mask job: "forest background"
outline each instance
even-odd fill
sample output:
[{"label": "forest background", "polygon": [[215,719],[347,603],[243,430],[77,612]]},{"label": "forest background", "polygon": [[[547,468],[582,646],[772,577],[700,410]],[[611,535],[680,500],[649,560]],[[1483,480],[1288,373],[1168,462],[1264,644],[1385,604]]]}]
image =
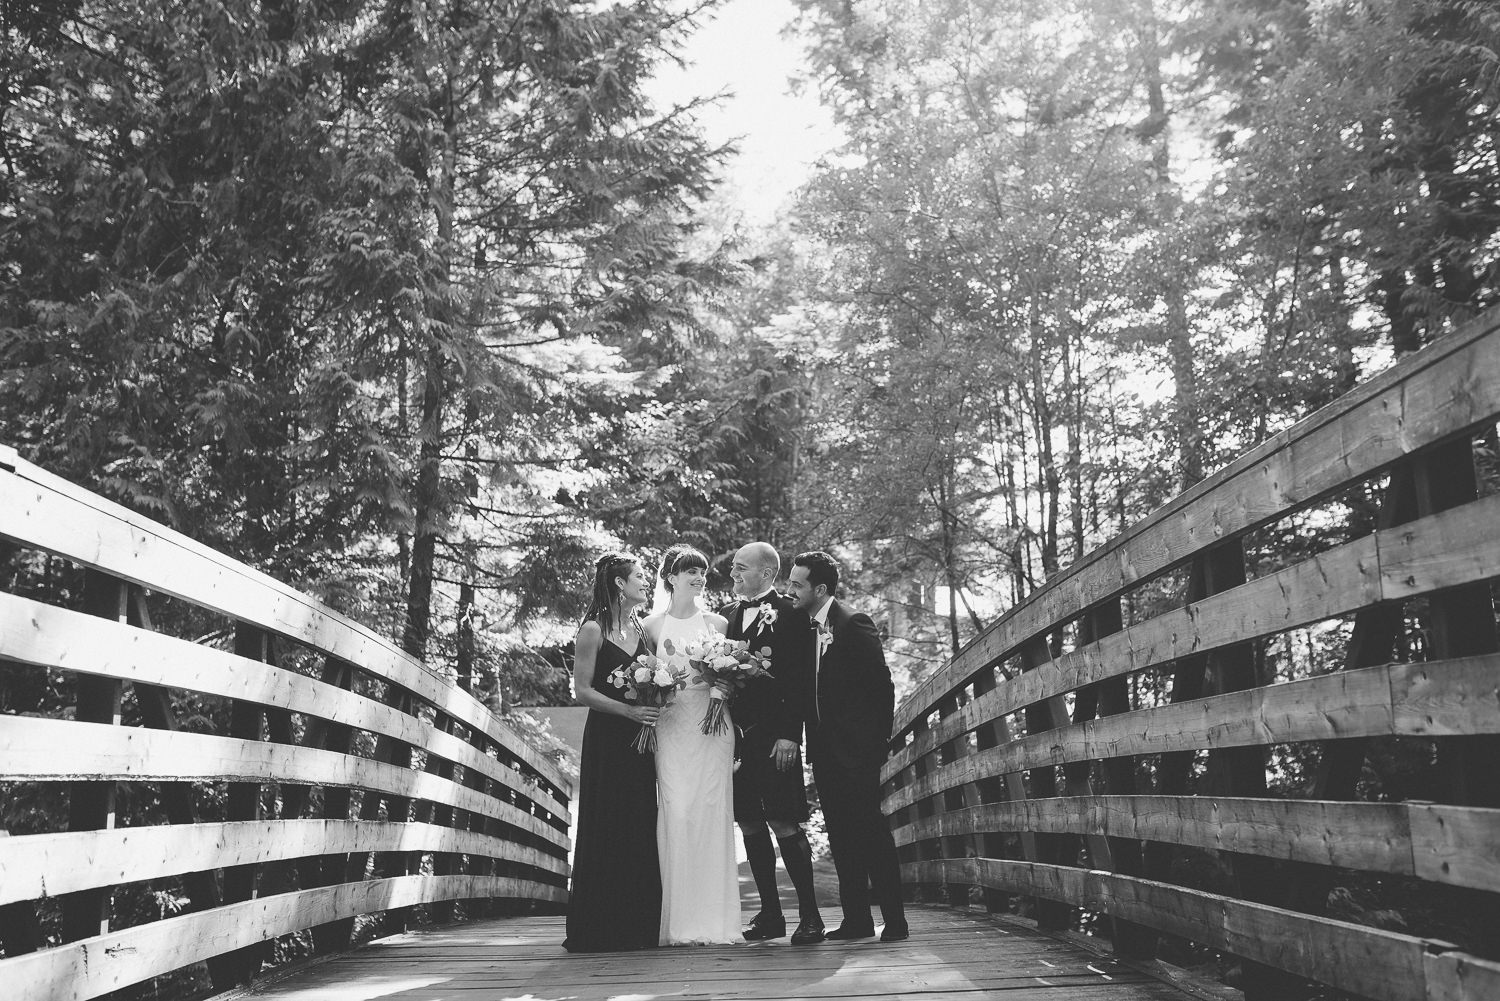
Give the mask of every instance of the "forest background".
[{"label": "forest background", "polygon": [[[567,701],[567,654],[595,556],[616,545],[651,554],[688,540],[722,563],[742,541],[766,538],[786,553],[824,547],[846,560],[850,598],[877,614],[902,691],[1059,569],[1227,461],[1498,300],[1500,9],[1479,0],[799,0],[790,34],[806,51],[804,86],[824,101],[845,138],[768,226],[745,227],[717,184],[736,151],[706,141],[695,117],[712,97],[654,106],[646,83],[715,12],[716,2],[504,0],[8,0],[0,11],[0,438],[27,458],[317,595],[508,710]],[[34,713],[68,703],[60,679],[4,673],[3,711]],[[65,568],[6,553],[14,589],[77,590]],[[1297,530],[1333,541],[1369,527],[1354,511]]]},{"label": "forest background", "polygon": [[[843,138],[769,224],[747,226],[721,181],[736,150],[707,141],[698,120],[711,96],[658,106],[648,84],[717,9],[715,0],[0,0],[0,440],[35,462],[307,591],[398,642],[523,725],[517,707],[568,702],[568,653],[596,555],[619,545],[648,555],[688,540],[721,564],[745,540],[768,539],[784,553],[825,547],[846,561],[848,597],[877,616],[901,692],[1060,569],[1216,468],[1500,300],[1500,9],[1487,0],[798,0],[790,36],[806,53],[801,84],[826,105]],[[1357,494],[1258,535],[1247,558],[1268,563],[1369,531],[1374,497]],[[8,549],[0,554],[9,589],[67,605],[82,587],[76,566]],[[0,668],[0,713],[68,713],[70,674]],[[1294,677],[1336,666],[1337,635],[1305,631],[1258,652],[1262,676]],[[1354,886],[1336,913],[1392,927],[1447,920],[1424,904]],[[64,811],[44,788],[25,785],[0,798],[0,828],[18,834],[56,828]],[[1412,747],[1391,750],[1362,780],[1361,795],[1402,799],[1429,763]],[[152,610],[160,629],[228,644],[231,630],[164,602]],[[178,694],[185,728],[222,729],[225,704]],[[1270,760],[1273,790],[1295,795],[1310,760],[1287,751]],[[142,920],[182,905],[169,889],[131,903]],[[1214,866],[1199,857],[1181,881],[1212,887]],[[1134,681],[1136,705],[1161,697],[1159,678]],[[200,788],[202,817],[222,806],[222,786]],[[124,802],[132,817],[156,816],[160,803]]]}]

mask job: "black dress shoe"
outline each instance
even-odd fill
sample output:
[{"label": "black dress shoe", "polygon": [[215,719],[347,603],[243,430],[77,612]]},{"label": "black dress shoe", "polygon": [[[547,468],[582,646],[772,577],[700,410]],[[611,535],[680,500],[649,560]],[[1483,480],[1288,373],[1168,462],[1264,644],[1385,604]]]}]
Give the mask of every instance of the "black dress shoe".
[{"label": "black dress shoe", "polygon": [[842,924],[837,928],[825,934],[826,939],[835,941],[850,940],[873,937],[874,933],[873,927],[853,927]]},{"label": "black dress shoe", "polygon": [[790,939],[792,945],[816,944],[825,940],[825,928],[821,922],[815,922],[803,921],[797,926]]},{"label": "black dress shoe", "polygon": [[742,936],[748,941],[759,941],[782,937],[786,935],[786,927],[784,915],[766,916],[758,914],[750,923]]},{"label": "black dress shoe", "polygon": [[904,922],[898,925],[889,923],[883,928],[879,938],[883,942],[890,942],[903,941],[908,939],[910,935],[909,930],[909,926]]}]

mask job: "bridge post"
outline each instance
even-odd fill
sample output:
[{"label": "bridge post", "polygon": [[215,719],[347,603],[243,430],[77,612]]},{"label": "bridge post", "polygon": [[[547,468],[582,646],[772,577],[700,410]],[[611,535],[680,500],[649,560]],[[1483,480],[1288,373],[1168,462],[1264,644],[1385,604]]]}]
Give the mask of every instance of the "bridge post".
[{"label": "bridge post", "polygon": [[[1012,835],[1001,833],[986,833],[980,837],[979,856],[998,859],[1009,857],[1013,850],[1011,846],[1019,841],[1021,857],[1028,859],[1037,859],[1036,834],[1030,831],[1022,831]],[[981,780],[977,785],[981,802],[1023,801],[1027,798],[1023,773],[1011,772],[1001,778]],[[981,752],[1008,743],[1012,737],[1008,721],[1002,716],[976,729],[976,750]],[[985,907],[992,913],[1008,913],[1012,894],[986,887],[984,891]],[[995,689],[1003,669],[996,667],[979,673],[973,684],[976,698]]]},{"label": "bridge post", "polygon": [[[269,953],[269,943],[261,943],[221,955],[210,966],[210,974],[216,988],[222,990],[239,983],[248,982],[259,969],[263,960]],[[262,786],[256,782],[230,782],[227,787],[226,820],[233,822],[263,819]],[[265,708],[258,703],[236,698],[231,704],[230,737],[257,742],[264,739]],[[265,663],[273,663],[270,634],[266,630],[245,622],[238,622],[235,629],[234,650],[236,655]],[[248,864],[225,868],[223,875],[223,903],[228,904],[250,900],[255,896],[259,865]]]},{"label": "bridge post", "polygon": [[[1037,834],[1035,855],[1029,860],[1060,865],[1077,866],[1079,858],[1079,838],[1071,834]],[[1026,708],[1024,712],[1028,736],[1060,728],[1069,722],[1065,699],[1061,696],[1054,696]],[[1051,930],[1066,930],[1072,923],[1077,909],[1060,901],[1038,898],[1035,903],[1035,916],[1040,927]],[[1053,659],[1050,634],[1043,634],[1032,639],[1021,647],[1022,671],[1031,671]],[[1058,796],[1056,766],[1049,765],[1029,770],[1030,798],[1050,798]]]},{"label": "bridge post", "polygon": [[[944,811],[951,813],[977,804],[979,800],[973,783],[967,783],[956,788],[942,792]],[[952,763],[967,757],[970,753],[969,734],[963,733],[937,748],[942,763]],[[962,858],[971,851],[972,839],[964,836],[952,836],[941,839],[940,858]],[[945,888],[948,903],[953,906],[968,907],[972,887],[968,884],[948,883]],[[940,718],[948,718],[960,709],[959,691],[954,691],[938,705]]]},{"label": "bridge post", "polygon": [[[1267,749],[1262,745],[1211,749],[1208,760],[1209,791],[1235,797],[1264,798],[1267,791]],[[1257,855],[1225,853],[1242,898],[1276,906],[1287,905],[1291,886],[1276,860]],[[1260,688],[1254,641],[1234,643],[1210,654],[1206,664],[1216,694]],[[1237,538],[1212,547],[1195,560],[1195,569],[1200,565],[1205,596],[1224,592],[1247,582],[1243,541]],[[1304,994],[1303,980],[1274,967],[1242,958],[1244,1001],[1292,1001]]]},{"label": "bridge post", "polygon": [[[1500,649],[1490,584],[1482,580],[1434,593],[1428,601],[1428,659],[1453,658],[1492,652]],[[1440,800],[1459,805],[1500,807],[1500,738],[1490,734],[1443,738],[1438,741],[1439,769],[1449,787],[1440,791]],[[1466,434],[1417,457],[1414,468],[1417,514],[1422,517],[1461,506],[1479,497],[1471,437]]]},{"label": "bridge post", "polygon": [[[466,906],[466,911],[489,917],[502,912],[513,912],[511,903],[499,904],[493,897],[480,900],[472,900]],[[467,816],[467,828],[471,831],[499,837],[499,821],[471,811]],[[467,868],[470,874],[491,875],[496,874],[498,862],[492,858],[469,855]],[[463,785],[484,795],[490,794],[488,777],[473,769],[465,768]],[[486,753],[486,738],[480,730],[470,727],[468,731],[468,741],[480,755]]]},{"label": "bridge post", "polygon": [[[1435,592],[1427,601],[1428,660],[1466,657],[1500,650],[1490,581],[1477,581]],[[1500,736],[1491,733],[1441,737],[1436,741],[1439,787],[1433,790],[1434,800],[1467,807],[1500,808]],[[1422,517],[1469,503],[1479,496],[1471,436],[1463,435],[1418,456],[1413,468],[1417,514]],[[1490,958],[1500,957],[1500,898],[1456,890],[1447,895],[1454,908],[1468,913],[1478,928],[1484,929],[1483,948]]]},{"label": "bridge post", "polygon": [[[930,861],[942,857],[941,840],[923,840],[914,845],[918,861]],[[919,781],[932,771],[931,757],[938,752],[934,750],[915,759],[912,765],[913,778]],[[917,819],[924,819],[934,816],[938,808],[932,796],[913,803],[912,809]],[[917,900],[924,901],[942,896],[942,886],[938,885],[935,889],[929,889],[930,884],[919,884],[915,889]],[[929,716],[925,715],[915,721],[911,731],[912,740],[917,741],[930,730]]]},{"label": "bridge post", "polygon": [[[414,812],[414,820],[447,828],[455,827],[454,819],[455,809],[447,804],[435,804],[423,801],[419,803]],[[429,751],[424,764],[424,770],[445,779],[452,780],[455,766],[452,762]],[[456,872],[458,856],[449,852],[432,852],[433,875],[445,876]],[[428,914],[435,923],[448,923],[455,919],[454,901],[444,899],[428,906]],[[454,721],[446,714],[438,711],[432,723],[434,730],[451,735],[454,730]]]},{"label": "bridge post", "polygon": [[[1115,954],[1138,959],[1152,958],[1156,952],[1156,933],[1147,927],[1121,918],[1112,918],[1112,943]],[[1079,646],[1096,641],[1123,630],[1123,612],[1121,599],[1117,597],[1091,607],[1080,621]],[[1133,797],[1137,791],[1134,756],[1117,756],[1100,762],[1105,794]],[[1091,686],[1097,697],[1097,716],[1103,718],[1131,711],[1127,678],[1121,674]],[[1108,841],[1113,871],[1137,878],[1145,874],[1140,841],[1132,838],[1110,837]]]},{"label": "bridge post", "polygon": [[[406,854],[398,851],[351,855],[351,863],[357,860],[359,866],[358,873],[350,873],[350,881],[362,881],[365,877],[366,859],[374,879],[406,874]],[[407,797],[366,791],[361,804],[360,819],[370,821],[378,820],[380,804],[384,800],[386,807],[386,822],[394,824],[409,822],[411,802]],[[401,768],[410,768],[412,764],[412,748],[409,743],[381,734],[376,743],[374,759]],[[385,702],[404,715],[412,715],[414,702],[411,691],[390,681],[386,687]],[[378,919],[382,935],[405,929],[408,918],[408,908],[388,910]]]},{"label": "bridge post", "polygon": [[[300,869],[303,888],[333,886],[345,880],[350,867],[350,853],[331,853],[307,860]],[[350,725],[333,721],[323,721],[315,718],[304,735],[304,744],[346,755],[351,751],[353,732]],[[345,918],[315,926],[311,930],[315,954],[325,954],[349,947],[354,923],[353,918]],[[321,814],[323,820],[350,820],[352,793],[348,787],[324,787]],[[321,675],[322,682],[346,691],[354,688],[354,666],[347,662],[330,656],[325,659]]]},{"label": "bridge post", "polygon": [[[112,781],[76,781],[70,783],[68,830],[72,832],[111,829],[116,826],[116,783]],[[101,888],[70,893],[62,899],[62,938],[65,943],[101,935],[109,929],[109,889]],[[120,726],[123,683],[117,679],[81,674],[76,678],[77,692],[75,720]],[[94,569],[87,569],[84,576],[83,595],[84,611],[122,623],[128,619],[128,587],[125,582]]]},{"label": "bridge post", "polygon": [[[136,681],[131,684],[144,725],[151,728],[176,732],[181,729],[167,688]],[[175,825],[190,825],[200,822],[190,786],[186,783],[173,782],[160,784],[159,793],[168,821]],[[189,901],[185,912],[209,910],[221,905],[219,890],[213,870],[201,870],[183,875],[183,881]],[[144,591],[132,586],[129,590],[128,622],[141,629],[155,631]],[[218,958],[209,961],[210,977],[216,984],[224,979]]]}]

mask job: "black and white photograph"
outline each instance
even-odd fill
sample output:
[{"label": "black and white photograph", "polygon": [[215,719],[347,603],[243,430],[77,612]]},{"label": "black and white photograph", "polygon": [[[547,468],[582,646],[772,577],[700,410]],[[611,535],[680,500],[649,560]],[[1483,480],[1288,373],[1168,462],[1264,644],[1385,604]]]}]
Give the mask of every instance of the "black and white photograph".
[{"label": "black and white photograph", "polygon": [[0,1001],[1423,1001],[1500,1001],[1500,5],[1493,0],[0,0]]}]

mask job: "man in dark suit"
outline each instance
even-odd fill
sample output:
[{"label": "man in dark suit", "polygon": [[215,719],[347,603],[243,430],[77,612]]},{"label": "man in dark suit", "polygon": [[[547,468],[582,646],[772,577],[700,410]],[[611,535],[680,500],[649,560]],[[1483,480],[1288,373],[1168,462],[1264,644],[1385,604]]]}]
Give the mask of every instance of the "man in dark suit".
[{"label": "man in dark suit", "polygon": [[801,826],[809,817],[800,747],[803,735],[802,706],[806,704],[812,684],[813,638],[805,616],[796,611],[791,600],[773,590],[780,571],[780,557],[770,544],[756,541],[737,550],[730,571],[737,599],[719,610],[727,618],[729,638],[749,640],[752,650],[771,649],[771,678],[751,679],[735,697],[730,710],[738,736],[736,753],[739,760],[734,777],[734,815],[740,829],[762,906],[743,935],[752,941],[781,937],[787,933],[777,885],[773,834],[798,897],[799,923],[790,940],[798,945],[822,941],[825,929],[815,900],[810,844]]},{"label": "man in dark suit", "polygon": [[794,557],[787,588],[797,609],[809,616],[809,632],[816,637],[814,683],[810,701],[805,705],[807,745],[839,882],[842,924],[825,936],[831,940],[859,939],[875,934],[870,910],[871,888],[884,919],[881,941],[902,941],[910,936],[902,900],[899,864],[888,823],[881,810],[880,769],[885,760],[894,711],[894,687],[876,628],[867,614],[852,611],[834,598],[839,580],[839,565],[827,553],[814,551]]}]

